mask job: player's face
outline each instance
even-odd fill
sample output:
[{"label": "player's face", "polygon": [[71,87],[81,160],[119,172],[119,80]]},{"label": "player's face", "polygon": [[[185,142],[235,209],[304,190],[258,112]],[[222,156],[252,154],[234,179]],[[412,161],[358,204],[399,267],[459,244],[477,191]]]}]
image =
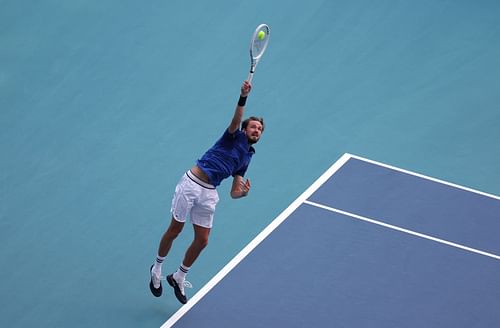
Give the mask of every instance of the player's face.
[{"label": "player's face", "polygon": [[248,124],[245,130],[245,133],[247,137],[250,144],[254,144],[259,141],[260,138],[262,133],[262,128],[263,130],[262,124],[258,121],[251,120]]}]

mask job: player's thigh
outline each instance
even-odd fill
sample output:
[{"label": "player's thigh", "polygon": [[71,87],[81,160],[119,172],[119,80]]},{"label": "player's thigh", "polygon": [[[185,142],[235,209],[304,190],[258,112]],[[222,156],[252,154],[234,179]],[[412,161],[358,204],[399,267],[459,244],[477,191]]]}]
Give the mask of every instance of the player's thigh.
[{"label": "player's thigh", "polygon": [[216,190],[215,189],[211,190],[205,190],[204,194],[201,196],[192,208],[190,214],[191,222],[195,225],[200,226],[206,228],[212,228],[215,211],[219,198]]},{"label": "player's thigh", "polygon": [[179,222],[185,222],[193,207],[200,193],[200,187],[194,183],[188,178],[184,175],[180,180],[176,186],[175,192],[172,200],[171,209],[172,218]]}]

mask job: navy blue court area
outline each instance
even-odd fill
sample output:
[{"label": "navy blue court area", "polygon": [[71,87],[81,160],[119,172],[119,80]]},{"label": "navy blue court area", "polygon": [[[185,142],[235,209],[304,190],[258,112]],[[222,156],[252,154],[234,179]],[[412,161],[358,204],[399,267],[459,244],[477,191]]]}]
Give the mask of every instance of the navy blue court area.
[{"label": "navy blue court area", "polygon": [[399,327],[498,327],[500,323],[500,247],[500,198],[351,155],[345,154],[268,227],[185,305],[166,322],[163,327]]}]

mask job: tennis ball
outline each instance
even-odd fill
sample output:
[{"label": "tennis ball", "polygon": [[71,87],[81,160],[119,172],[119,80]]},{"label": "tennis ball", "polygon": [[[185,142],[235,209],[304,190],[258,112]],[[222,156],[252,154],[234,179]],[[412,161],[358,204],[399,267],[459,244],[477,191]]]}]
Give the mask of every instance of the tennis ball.
[{"label": "tennis ball", "polygon": [[263,31],[259,31],[257,36],[259,40],[262,40],[266,37],[266,33]]}]

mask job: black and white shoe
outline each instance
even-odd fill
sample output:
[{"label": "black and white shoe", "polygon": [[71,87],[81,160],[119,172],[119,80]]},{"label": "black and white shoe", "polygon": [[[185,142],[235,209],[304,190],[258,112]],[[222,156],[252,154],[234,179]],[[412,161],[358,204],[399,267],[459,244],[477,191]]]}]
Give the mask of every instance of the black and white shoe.
[{"label": "black and white shoe", "polygon": [[170,286],[174,288],[174,292],[176,297],[182,304],[186,304],[187,302],[187,298],[184,292],[184,288],[183,284],[178,284],[176,280],[174,279],[173,274],[171,274],[166,277],[166,279]]},{"label": "black and white shoe", "polygon": [[[156,297],[160,297],[162,294],[162,287],[161,283],[160,276],[153,273],[152,268],[153,270],[153,264],[150,269],[150,282],[149,286],[152,294]],[[159,286],[157,289],[154,285]]]}]

